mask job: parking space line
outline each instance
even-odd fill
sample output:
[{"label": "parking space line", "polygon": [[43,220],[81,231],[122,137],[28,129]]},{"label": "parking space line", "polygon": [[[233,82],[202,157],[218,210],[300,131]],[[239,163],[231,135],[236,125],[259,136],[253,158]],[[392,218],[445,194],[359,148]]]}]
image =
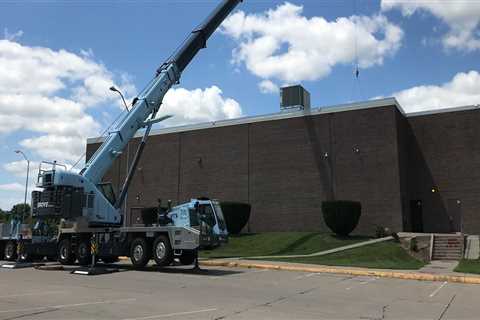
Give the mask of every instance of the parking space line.
[{"label": "parking space line", "polygon": [[360,285],[364,285],[372,282],[377,280],[379,278],[372,278],[364,281],[360,281],[362,282],[352,284],[351,286],[346,288],[346,290],[350,290],[355,287],[355,286],[359,284]]},{"label": "parking space line", "polygon": [[28,308],[20,309],[0,310],[0,313],[27,312],[30,311],[56,309],[62,309],[72,307],[74,307],[92,305],[106,304],[132,301],[136,301],[138,299],[134,298],[127,298],[129,299],[108,300],[82,303],[70,304],[59,305],[45,306]]},{"label": "parking space line", "polygon": [[217,280],[229,279],[233,278],[242,277],[246,275],[260,273],[271,271],[271,270],[266,269],[262,269],[260,270],[246,271],[228,275],[220,276],[208,276],[212,279]]},{"label": "parking space line", "polygon": [[301,275],[294,278],[294,280],[300,280],[306,278],[308,278],[315,275],[320,274],[318,273],[310,273],[302,275]]},{"label": "parking space line", "polygon": [[448,282],[446,281],[444,282],[428,296],[431,298],[434,297]]},{"label": "parking space line", "polygon": [[19,294],[13,294],[0,296],[0,298],[5,298],[18,297],[29,296],[40,295],[59,294],[64,294],[69,292],[67,291],[46,291],[42,292],[35,292]]},{"label": "parking space line", "polygon": [[205,309],[190,311],[173,313],[167,314],[163,314],[150,316],[135,318],[131,318],[121,319],[124,320],[141,320],[154,319],[171,317],[178,316],[195,314],[215,311],[218,309],[216,308],[208,308],[210,309]]}]

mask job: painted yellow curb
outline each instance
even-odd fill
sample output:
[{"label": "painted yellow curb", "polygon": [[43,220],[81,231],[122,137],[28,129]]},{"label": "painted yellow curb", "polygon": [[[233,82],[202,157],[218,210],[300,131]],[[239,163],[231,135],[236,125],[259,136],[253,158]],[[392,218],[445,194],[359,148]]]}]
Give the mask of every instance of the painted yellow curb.
[{"label": "painted yellow curb", "polygon": [[433,281],[443,281],[470,284],[480,284],[480,277],[459,276],[443,275],[439,275],[423,273],[372,270],[358,269],[353,269],[329,267],[320,267],[314,266],[310,267],[306,266],[293,266],[283,265],[251,263],[232,261],[219,261],[207,260],[205,261],[200,261],[200,265],[207,266],[239,267],[244,268],[253,268],[275,270],[291,271],[302,272],[319,273],[342,274],[358,276],[370,276],[388,278],[392,278],[408,280]]}]

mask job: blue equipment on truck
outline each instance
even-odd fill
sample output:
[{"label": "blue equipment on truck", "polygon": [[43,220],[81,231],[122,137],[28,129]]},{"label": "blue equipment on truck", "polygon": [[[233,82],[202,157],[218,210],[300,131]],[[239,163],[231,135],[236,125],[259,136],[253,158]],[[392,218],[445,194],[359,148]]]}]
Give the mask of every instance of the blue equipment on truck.
[{"label": "blue equipment on truck", "polygon": [[[223,0],[203,23],[193,31],[180,48],[164,63],[158,69],[155,76],[151,81],[132,103],[132,107],[117,124],[79,173],[58,169],[58,163],[50,163],[48,168],[40,166],[37,185],[42,191],[32,191],[32,214],[36,219],[51,218],[61,218],[53,247],[45,234],[39,233],[37,243],[34,236],[32,241],[26,244],[27,251],[33,255],[42,255],[51,256],[54,249],[61,263],[69,264],[77,260],[82,264],[90,263],[90,239],[94,234],[99,244],[98,256],[106,262],[114,261],[120,255],[129,255],[134,266],[144,266],[152,256],[159,265],[169,265],[173,260],[175,254],[185,263],[192,263],[195,250],[202,246],[211,247],[227,240],[228,235],[220,206],[217,201],[206,199],[195,199],[162,212],[160,206],[156,213],[157,218],[142,226],[127,226],[121,210],[132,178],[153,124],[163,121],[170,116],[156,118],[164,96],[172,86],[178,83],[182,72],[201,49],[206,47],[207,40],[223,21],[242,0]],[[114,195],[112,184],[101,181],[115,159],[119,156],[136,133],[143,128],[144,133],[118,198]]]}]

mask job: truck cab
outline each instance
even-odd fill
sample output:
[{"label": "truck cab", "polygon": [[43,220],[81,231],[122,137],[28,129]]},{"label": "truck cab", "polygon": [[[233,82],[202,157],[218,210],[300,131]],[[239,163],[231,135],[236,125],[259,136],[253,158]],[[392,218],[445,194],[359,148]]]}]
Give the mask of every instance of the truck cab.
[{"label": "truck cab", "polygon": [[214,248],[228,241],[228,233],[222,210],[220,204],[217,200],[212,200],[204,198],[200,198],[198,199],[192,199],[188,202],[174,207],[166,214],[172,225],[179,227],[191,227],[199,231],[200,231],[200,248]]}]

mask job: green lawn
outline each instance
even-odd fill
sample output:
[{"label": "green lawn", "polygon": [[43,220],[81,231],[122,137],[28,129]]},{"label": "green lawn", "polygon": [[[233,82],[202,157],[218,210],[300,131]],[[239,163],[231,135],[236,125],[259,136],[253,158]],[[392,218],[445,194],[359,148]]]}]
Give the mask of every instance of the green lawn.
[{"label": "green lawn", "polygon": [[480,259],[474,260],[465,260],[465,259],[460,261],[458,265],[454,270],[456,272],[469,273],[476,274],[480,274]]},{"label": "green lawn", "polygon": [[411,269],[415,270],[423,267],[425,263],[412,257],[398,244],[392,241],[389,241],[352,249],[324,256],[299,258],[289,258],[275,259],[275,261],[280,261],[326,265],[335,266],[347,266],[373,268],[386,269]]},{"label": "green lawn", "polygon": [[355,243],[369,240],[370,238],[366,237],[356,236],[345,238],[341,238],[330,234],[311,232],[269,232],[271,233],[250,234],[246,234],[235,236],[230,236],[228,244],[224,246],[211,251],[201,251],[200,257],[211,258],[243,257],[252,256],[277,255],[307,254],[330,249]]}]

